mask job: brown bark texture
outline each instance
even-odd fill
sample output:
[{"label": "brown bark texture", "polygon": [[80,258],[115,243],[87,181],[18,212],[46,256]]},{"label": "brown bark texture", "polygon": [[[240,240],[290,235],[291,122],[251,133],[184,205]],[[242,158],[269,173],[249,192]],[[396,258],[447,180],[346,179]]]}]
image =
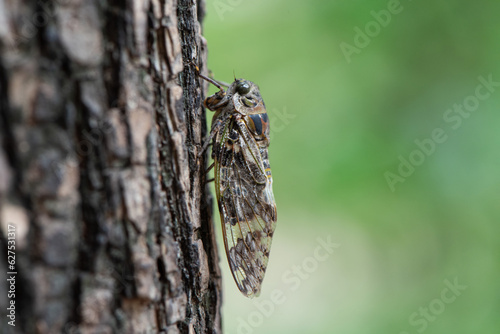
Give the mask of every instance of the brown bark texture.
[{"label": "brown bark texture", "polygon": [[[206,158],[197,159],[206,130],[206,119],[201,103],[207,86],[201,86],[193,64],[197,63],[205,73],[206,44],[200,32],[205,0],[37,0],[0,0],[0,198],[2,257],[0,261],[0,332],[5,333],[221,333],[221,283],[212,220],[212,201],[205,183]],[[6,251],[12,225],[15,229],[15,268],[10,267]],[[8,308],[13,299],[15,303],[15,326],[9,325]],[[10,271],[16,271],[14,287],[5,279]],[[16,297],[6,298],[13,287]]]}]

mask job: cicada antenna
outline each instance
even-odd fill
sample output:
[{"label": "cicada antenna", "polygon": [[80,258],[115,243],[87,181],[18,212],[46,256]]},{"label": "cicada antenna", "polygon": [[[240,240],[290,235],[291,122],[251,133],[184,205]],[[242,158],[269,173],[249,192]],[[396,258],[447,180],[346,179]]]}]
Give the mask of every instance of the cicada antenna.
[{"label": "cicada antenna", "polygon": [[216,86],[219,90],[224,91],[223,87],[221,86],[228,87],[231,85],[222,81],[216,80],[210,77],[208,77],[202,74],[199,68],[194,62],[195,61],[190,61],[190,64],[194,66],[198,76],[212,84]]},{"label": "cicada antenna", "polygon": [[207,77],[204,75],[200,73],[200,69],[199,68],[196,64],[192,63],[192,64],[195,68],[198,76],[212,84],[216,86],[219,90],[224,91],[224,90],[221,84],[215,80],[211,78]]}]

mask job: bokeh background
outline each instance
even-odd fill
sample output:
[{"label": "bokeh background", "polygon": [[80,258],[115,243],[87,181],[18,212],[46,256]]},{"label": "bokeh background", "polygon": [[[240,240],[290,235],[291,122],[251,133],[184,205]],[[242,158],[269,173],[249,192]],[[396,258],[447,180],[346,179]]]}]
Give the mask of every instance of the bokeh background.
[{"label": "bokeh background", "polygon": [[[500,3],[493,1],[362,1],[208,0],[204,34],[208,41],[209,65],[216,79],[232,82],[233,74],[256,82],[260,87],[271,119],[272,135],[270,155],[279,220],[261,296],[250,301],[241,295],[232,279],[222,247],[220,253],[224,284],[224,327],[226,333],[397,333],[500,333],[500,327],[500,174],[500,85],[500,33]],[[480,77],[495,83],[479,89],[482,100],[474,98]],[[411,172],[400,164],[411,159],[419,164]],[[428,144],[436,129],[441,129],[440,143]],[[331,254],[324,251],[319,240],[334,243]],[[465,103],[472,112],[457,113],[453,107]],[[420,153],[416,141],[427,143],[428,154]],[[369,35],[359,37],[367,28]],[[223,242],[219,229],[219,246]]]}]

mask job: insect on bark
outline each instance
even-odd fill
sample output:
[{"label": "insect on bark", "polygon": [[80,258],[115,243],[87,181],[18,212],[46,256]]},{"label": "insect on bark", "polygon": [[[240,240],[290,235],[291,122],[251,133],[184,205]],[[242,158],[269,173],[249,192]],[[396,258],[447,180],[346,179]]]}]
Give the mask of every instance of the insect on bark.
[{"label": "insect on bark", "polygon": [[200,77],[217,86],[221,90],[205,99],[204,106],[214,112],[210,134],[202,149],[202,153],[213,139],[212,159],[214,159],[215,189],[221,219],[225,249],[231,271],[239,290],[246,296],[251,298],[259,295],[268,262],[273,234],[276,226],[277,216],[276,206],[272,189],[272,178],[268,155],[268,148],[270,140],[269,120],[264,103],[257,85],[249,80],[237,79],[224,90],[219,82],[199,74]]}]

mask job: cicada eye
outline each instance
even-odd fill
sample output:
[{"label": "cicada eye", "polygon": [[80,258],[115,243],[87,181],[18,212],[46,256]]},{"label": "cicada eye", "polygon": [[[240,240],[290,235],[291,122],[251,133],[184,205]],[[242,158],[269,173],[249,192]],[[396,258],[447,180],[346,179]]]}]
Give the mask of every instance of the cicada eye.
[{"label": "cicada eye", "polygon": [[248,82],[244,81],[239,81],[237,84],[236,89],[237,93],[241,95],[246,95],[250,90],[250,85]]}]

